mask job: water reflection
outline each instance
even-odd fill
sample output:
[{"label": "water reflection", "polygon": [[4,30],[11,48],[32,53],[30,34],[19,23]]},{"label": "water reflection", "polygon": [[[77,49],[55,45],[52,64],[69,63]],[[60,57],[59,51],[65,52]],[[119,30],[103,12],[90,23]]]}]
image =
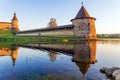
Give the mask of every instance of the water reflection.
[{"label": "water reflection", "polygon": [[74,60],[76,64],[79,68],[79,70],[82,72],[83,76],[84,79],[85,75],[90,67],[90,65],[96,62],[96,42],[87,42],[83,43],[75,45],[74,50],[73,60]]},{"label": "water reflection", "polygon": [[9,56],[11,57],[12,61],[13,68],[15,66],[16,60],[18,56],[18,47],[14,47],[16,46],[12,47],[9,47],[11,48],[5,47],[1,47],[0,50],[0,57]]},{"label": "water reflection", "polygon": [[73,60],[76,61],[84,63],[88,63],[89,64],[97,62],[96,61],[96,42],[85,42],[87,43],[83,43],[75,45],[74,49],[73,52],[74,50]]},{"label": "water reflection", "polygon": [[109,40],[97,41],[97,44],[109,44],[116,45],[120,45],[120,40],[119,39],[115,39],[113,40]]},{"label": "water reflection", "polygon": [[44,51],[46,50],[48,53],[49,58],[50,56],[50,61],[53,61],[51,62],[55,61],[58,55],[58,52],[62,52],[60,53],[70,56],[72,56],[72,59],[71,59],[78,67],[80,71],[83,75],[83,78],[85,78],[85,75],[90,67],[90,65],[96,62],[96,42],[81,42],[83,43],[75,44],[34,44],[22,45],[20,46],[34,49],[38,49]]},{"label": "water reflection", "polygon": [[54,62],[56,60],[57,54],[56,52],[50,51],[52,52],[48,52],[48,56],[50,57],[50,61]]},{"label": "water reflection", "polygon": [[81,71],[83,75],[82,79],[84,79],[87,72],[90,67],[91,64],[89,64],[85,63],[75,62],[77,66],[78,66],[80,71]]},{"label": "water reflection", "polygon": [[[10,47],[1,47],[0,50],[0,58],[6,56],[10,56],[12,60],[12,65],[16,67],[13,67],[15,71],[17,76],[16,77],[14,75],[13,78],[15,77],[16,78],[16,80],[22,77],[24,77],[23,74],[25,74],[27,71],[27,69],[29,73],[31,70],[32,75],[35,75],[32,73],[36,73],[36,75],[40,75],[40,79],[42,80],[41,75],[41,74],[45,76],[45,75],[52,74],[57,76],[58,78],[62,76],[62,79],[60,80],[66,80],[66,76],[67,78],[68,76],[69,80],[74,80],[70,77],[76,76],[74,77],[78,77],[74,79],[79,80],[83,79],[86,80],[86,75],[91,65],[92,64],[96,62],[96,42],[82,42],[78,44],[26,44],[18,45]],[[19,52],[24,51],[18,55],[18,51],[19,47],[24,47],[22,48],[24,49]],[[38,50],[41,52],[43,53],[41,54],[35,54]],[[46,60],[46,57],[49,57],[49,61]],[[27,48],[26,50],[25,47],[28,48],[28,52],[26,52]],[[31,53],[31,51],[36,51],[33,53]],[[27,72],[27,76],[30,76],[29,74]],[[35,79],[33,80],[36,80],[35,77],[32,76]],[[30,63],[28,62],[29,60],[30,58]],[[12,80],[13,79],[8,79],[8,80]],[[2,73],[0,70],[0,74]],[[38,49],[37,50],[37,51],[34,50]],[[16,58],[20,57],[19,58],[19,59]],[[21,74],[22,74],[22,76],[20,76]],[[16,61],[17,59],[17,63]],[[1,66],[1,62],[0,64]],[[9,73],[11,73],[10,71]],[[0,78],[1,80],[1,76]],[[27,53],[29,54],[26,54]],[[48,55],[45,55],[46,54]],[[61,55],[62,54],[64,55]],[[51,62],[53,63],[50,63]],[[18,76],[20,77],[17,77]]]}]

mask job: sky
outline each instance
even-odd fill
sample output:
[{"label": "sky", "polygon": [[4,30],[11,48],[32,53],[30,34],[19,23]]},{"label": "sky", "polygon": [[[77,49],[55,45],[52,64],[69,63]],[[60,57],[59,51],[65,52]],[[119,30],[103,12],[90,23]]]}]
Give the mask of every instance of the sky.
[{"label": "sky", "polygon": [[97,34],[98,33],[120,33],[120,0],[0,0],[0,22],[10,22],[13,16],[14,12],[16,12],[18,20],[19,20],[19,26],[20,30],[27,30],[32,29],[43,28],[47,27],[48,23],[51,17],[52,18],[56,18],[58,26],[59,25],[61,25],[72,24],[70,20],[74,18],[77,14],[81,7],[81,3],[82,1],[85,8],[86,8],[91,17],[95,17],[97,19],[95,23],[96,25]]}]

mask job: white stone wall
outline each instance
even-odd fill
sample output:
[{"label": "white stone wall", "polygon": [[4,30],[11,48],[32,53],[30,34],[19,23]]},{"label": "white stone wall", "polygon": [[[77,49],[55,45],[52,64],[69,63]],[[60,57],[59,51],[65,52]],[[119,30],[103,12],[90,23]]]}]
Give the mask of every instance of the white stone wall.
[{"label": "white stone wall", "polygon": [[28,33],[18,33],[15,35],[20,36],[39,36],[41,34],[38,32],[30,32]]},{"label": "white stone wall", "polygon": [[59,35],[75,35],[80,37],[92,39],[96,38],[96,31],[95,24],[95,20],[90,18],[91,19],[76,19],[72,21],[72,23],[74,26],[74,28],[70,29],[71,28],[67,29],[66,28],[64,29],[59,29],[51,30],[47,30],[35,32],[21,33],[19,33],[16,35],[21,36],[33,36],[48,35],[52,35],[50,36]]},{"label": "white stone wall", "polygon": [[54,30],[41,32],[41,35],[74,35],[72,31],[73,30],[68,30],[65,29],[61,30]]},{"label": "white stone wall", "polygon": [[39,32],[41,31],[37,32],[32,32],[22,33],[18,33],[15,35],[20,36],[34,36],[47,35],[73,35],[75,34],[71,31],[73,30],[68,29],[65,29],[61,30],[55,30],[43,31]]}]

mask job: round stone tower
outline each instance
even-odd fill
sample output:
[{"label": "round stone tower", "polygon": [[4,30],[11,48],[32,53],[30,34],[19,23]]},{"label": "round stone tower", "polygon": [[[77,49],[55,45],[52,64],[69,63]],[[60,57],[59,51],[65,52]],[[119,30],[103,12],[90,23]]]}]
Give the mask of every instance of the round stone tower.
[{"label": "round stone tower", "polygon": [[96,34],[95,21],[96,19],[94,17],[90,17],[89,13],[87,11],[84,7],[83,4],[82,6],[75,18],[71,20],[73,25],[74,25],[73,32],[75,35],[81,37],[79,38],[92,39],[96,39]]}]

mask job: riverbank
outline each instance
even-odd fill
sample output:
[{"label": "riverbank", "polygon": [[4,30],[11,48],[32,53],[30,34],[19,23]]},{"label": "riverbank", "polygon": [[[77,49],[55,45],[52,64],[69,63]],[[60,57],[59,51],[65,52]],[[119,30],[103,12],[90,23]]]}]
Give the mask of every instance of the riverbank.
[{"label": "riverbank", "polygon": [[52,43],[50,42],[55,43],[57,43],[66,42],[64,43],[69,42],[75,42],[86,41],[86,39],[77,37],[78,36],[70,36],[56,35],[51,35],[37,36],[18,36],[14,35],[14,33],[12,31],[8,30],[9,31],[4,31],[0,30],[0,42],[5,43],[12,43],[10,42],[20,44],[21,43],[25,43],[23,44],[28,43]]},{"label": "riverbank", "polygon": [[74,42],[89,41],[108,41],[106,42],[111,41],[115,41],[119,42],[120,40],[120,39],[105,39],[107,38],[103,39],[104,38],[100,39],[102,38],[99,39],[99,38],[96,40],[87,40],[82,38],[76,37],[71,36],[73,37],[70,36],[68,37],[69,36],[65,37],[67,36],[59,36],[61,37],[57,36],[7,36],[3,37],[0,37],[0,44],[1,42],[4,43],[12,43],[10,42],[15,43],[19,43],[17,44],[24,43],[52,43],[50,42],[54,43],[58,43],[65,42],[66,43],[70,42]]},{"label": "riverbank", "polygon": [[[19,68],[19,64],[22,65],[18,62],[20,61],[24,61],[22,63],[24,63],[27,59],[28,61],[28,57],[32,58],[32,63],[26,64],[21,64],[23,65],[22,68],[20,70],[23,69],[25,70],[26,69],[26,65],[30,67],[31,67],[29,71],[28,69],[28,72],[31,70],[31,73],[26,73],[25,72],[25,75],[23,71],[23,75],[19,75],[19,73],[17,73],[20,79],[21,76],[23,79],[23,77],[27,78],[27,74],[29,76],[28,78],[32,76],[33,76],[34,80],[37,77],[43,76],[41,77],[48,75],[41,75],[35,76],[33,71],[35,71],[36,74],[45,73],[50,73],[48,72],[46,72],[46,70],[40,71],[42,70],[41,69],[47,68],[47,71],[53,70],[54,70],[54,72],[54,73],[58,73],[58,69],[59,70],[60,70],[59,76],[61,72],[62,73],[65,73],[61,71],[65,71],[66,69],[67,68],[66,74],[72,73],[71,75],[75,76],[79,75],[78,76],[82,78],[82,72],[86,72],[85,75],[86,80],[108,80],[104,74],[100,73],[99,69],[100,70],[103,66],[109,67],[114,66],[119,66],[118,61],[120,61],[119,58],[120,46],[116,45],[119,43],[110,43],[113,45],[110,45],[104,41],[102,42],[105,42],[103,46],[103,43],[86,42],[84,41],[85,43],[80,44],[80,42],[75,44],[68,45],[69,42],[61,43],[63,44],[57,44],[59,45],[54,44],[52,44],[56,42],[51,43],[51,44],[30,44],[28,45],[35,45],[34,47],[30,46],[29,48],[22,46],[15,46],[17,45],[8,43],[0,45],[1,50],[1,54],[3,54],[2,50],[3,51],[10,52],[16,52],[12,50],[16,50],[18,49],[19,55],[18,60],[16,57],[16,62],[14,66],[15,69],[14,70],[16,70],[16,72],[19,72],[18,66]],[[78,62],[79,61],[75,62],[75,61],[73,62],[71,55],[66,55],[66,53],[71,54],[71,51],[75,51],[74,53],[75,55],[75,53],[79,55],[78,58],[74,56],[74,59],[78,59],[84,61],[89,61],[94,60],[92,59],[99,61],[94,64],[86,64]],[[9,65],[5,64],[5,66],[2,66],[8,69],[3,69],[5,70],[9,69],[8,68]],[[9,59],[6,61],[10,61],[9,63],[11,63],[11,60],[8,56],[7,58]],[[5,57],[3,56],[1,60],[3,60],[6,63],[3,58]],[[51,63],[50,60],[55,60]],[[48,66],[53,66],[52,68],[51,68]],[[56,72],[55,72],[56,68],[57,68],[57,72]],[[41,61],[40,64],[37,62]],[[10,64],[10,66],[12,69],[13,71],[13,67],[12,68]],[[55,65],[56,62],[58,66]],[[6,71],[8,73],[12,73],[7,71]],[[6,75],[5,73],[5,77],[6,79]],[[46,64],[46,67],[45,66],[44,64]],[[69,66],[71,66],[72,67],[67,67]],[[9,49],[6,48],[8,47]],[[10,50],[12,51],[7,51]],[[6,60],[6,55],[5,58]],[[62,55],[62,60],[61,58]],[[3,63],[2,61],[0,62]],[[69,72],[67,71],[70,70]],[[42,53],[43,51],[43,55]],[[97,58],[96,56],[97,54]],[[49,61],[50,63],[48,63]],[[41,64],[42,62],[43,64]],[[62,68],[61,66],[62,64]],[[65,69],[63,69],[64,67]],[[35,70],[36,68],[36,72]],[[2,73],[2,71],[0,72]],[[4,74],[0,74],[2,75]],[[37,46],[39,47],[36,47]],[[33,65],[35,66],[32,66]],[[58,67],[59,65],[59,68]],[[73,72],[72,71],[73,69]],[[26,76],[23,76],[24,75]],[[54,67],[54,69],[53,68]]]},{"label": "riverbank", "polygon": [[54,43],[69,42],[74,42],[89,41],[120,41],[120,39],[116,38],[99,38],[95,39],[91,40],[93,39],[88,39],[80,38],[76,36],[68,36],[56,35],[58,36],[52,35],[38,36],[18,36],[14,35],[14,33],[12,31],[8,30],[9,31],[4,31],[0,30],[0,43],[12,43],[10,42],[19,44],[22,43],[52,43],[50,42]]},{"label": "riverbank", "polygon": [[120,38],[99,38],[96,40],[101,41],[120,41]]}]

